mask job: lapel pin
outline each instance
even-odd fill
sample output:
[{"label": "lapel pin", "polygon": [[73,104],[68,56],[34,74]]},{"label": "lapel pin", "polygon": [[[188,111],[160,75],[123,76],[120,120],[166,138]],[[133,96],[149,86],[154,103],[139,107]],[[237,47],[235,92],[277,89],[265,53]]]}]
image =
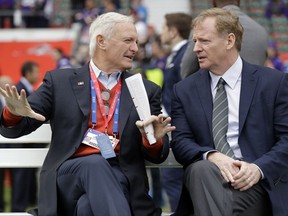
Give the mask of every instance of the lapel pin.
[{"label": "lapel pin", "polygon": [[80,86],[84,85],[84,82],[82,81],[80,82],[78,82],[78,86]]}]

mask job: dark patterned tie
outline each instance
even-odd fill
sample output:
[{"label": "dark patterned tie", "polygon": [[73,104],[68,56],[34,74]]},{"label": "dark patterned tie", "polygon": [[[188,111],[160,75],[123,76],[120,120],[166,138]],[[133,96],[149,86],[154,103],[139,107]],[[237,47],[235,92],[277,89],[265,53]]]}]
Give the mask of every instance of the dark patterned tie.
[{"label": "dark patterned tie", "polygon": [[228,128],[228,102],[226,93],[224,85],[225,85],[225,80],[221,78],[220,78],[217,85],[217,90],[213,103],[213,109],[212,126],[213,138],[216,151],[217,150],[230,157],[235,158],[234,154],[227,141],[226,136]]}]

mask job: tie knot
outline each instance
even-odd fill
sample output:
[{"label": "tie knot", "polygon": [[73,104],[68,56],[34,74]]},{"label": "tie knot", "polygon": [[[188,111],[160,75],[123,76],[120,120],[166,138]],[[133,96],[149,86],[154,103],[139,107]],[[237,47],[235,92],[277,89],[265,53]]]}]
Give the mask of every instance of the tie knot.
[{"label": "tie knot", "polygon": [[226,84],[225,80],[221,77],[218,82],[217,85],[218,89],[219,88],[223,86]]}]

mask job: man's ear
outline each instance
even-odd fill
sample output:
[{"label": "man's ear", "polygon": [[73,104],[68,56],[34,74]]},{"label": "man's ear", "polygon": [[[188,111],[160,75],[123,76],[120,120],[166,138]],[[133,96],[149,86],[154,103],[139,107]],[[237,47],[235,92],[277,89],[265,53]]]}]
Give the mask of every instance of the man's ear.
[{"label": "man's ear", "polygon": [[179,31],[175,28],[177,27],[172,27],[174,26],[170,27],[170,32],[169,33],[171,38],[173,39],[177,36],[178,32]]},{"label": "man's ear", "polygon": [[96,43],[99,48],[105,50],[106,48],[106,43],[105,38],[101,35],[97,35],[96,38]]},{"label": "man's ear", "polygon": [[235,44],[236,38],[234,34],[235,33],[229,33],[227,39],[227,49],[231,49]]}]

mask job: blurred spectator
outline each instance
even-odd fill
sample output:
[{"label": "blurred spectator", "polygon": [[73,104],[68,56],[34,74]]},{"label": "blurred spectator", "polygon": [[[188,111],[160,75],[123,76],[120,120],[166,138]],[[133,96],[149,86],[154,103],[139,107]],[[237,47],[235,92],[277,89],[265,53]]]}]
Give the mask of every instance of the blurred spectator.
[{"label": "blurred spectator", "polygon": [[85,8],[80,12],[75,14],[75,21],[80,23],[82,26],[80,36],[80,43],[83,43],[88,44],[89,42],[89,27],[92,22],[99,14],[99,8],[96,7],[96,5],[95,0],[85,0]]},{"label": "blurred spectator", "polygon": [[[138,48],[138,51],[135,57],[135,59],[133,73],[140,73],[146,78],[161,87],[163,86],[164,76],[163,72],[165,68],[166,60],[166,54],[162,46],[161,41],[159,35],[157,38],[153,39],[145,44],[140,44]],[[147,47],[150,47],[151,45],[151,54],[146,52],[148,51]],[[146,44],[148,43],[152,43],[150,45]]]},{"label": "blurred spectator", "polygon": [[[14,168],[10,170],[11,174],[12,196],[12,212],[24,212],[27,208],[35,205],[37,197],[37,178],[36,176],[37,172],[37,168]],[[15,85],[19,94],[22,89],[26,90],[26,95],[29,96],[34,90],[33,85],[36,84],[39,78],[39,66],[36,62],[32,61],[27,61],[22,64],[21,69],[21,77],[20,81]],[[34,145],[40,146],[38,144],[30,144],[24,143],[26,144],[10,144],[11,147],[16,148],[32,148],[36,146]]]},{"label": "blurred spectator", "polygon": [[24,23],[25,27],[28,28],[45,28],[49,27],[49,20],[45,17],[44,10],[46,4],[46,0],[21,0],[21,4]]},{"label": "blurred spectator", "polygon": [[166,62],[168,53],[166,49],[162,46],[162,44],[160,36],[157,36],[153,38],[151,42],[151,50],[152,54],[151,65],[160,69],[163,71],[165,70]]},{"label": "blurred spectator", "polygon": [[150,59],[147,54],[146,44],[139,44],[138,46],[138,50],[134,58],[132,70],[132,73],[141,73],[145,78],[145,71],[150,65]]},{"label": "blurred spectator", "polygon": [[[53,11],[51,15],[50,24],[51,27],[69,28],[72,21],[71,16],[75,15],[73,14],[71,10],[71,0],[51,0],[49,1],[53,1]],[[83,7],[81,7],[82,10],[84,7],[84,3],[83,2]]]},{"label": "blurred spectator", "polygon": [[55,48],[52,54],[54,59],[56,60],[56,69],[71,68],[72,68],[72,65],[70,61],[70,58],[64,54],[63,50],[60,48]]},{"label": "blurred spectator", "polygon": [[131,8],[130,15],[133,17],[135,26],[138,34],[138,43],[141,44],[145,44],[147,42],[148,38],[148,25],[140,19],[139,15],[138,15],[136,10],[132,9]]},{"label": "blurred spectator", "polygon": [[274,41],[270,41],[267,50],[267,59],[265,63],[265,66],[276,69],[280,71],[285,72],[285,66],[283,62],[279,56],[276,42]]},{"label": "blurred spectator", "polygon": [[282,0],[268,0],[265,10],[265,14],[266,18],[271,19],[273,15],[280,16],[286,16],[288,19],[288,8],[286,3]]},{"label": "blurred spectator", "polygon": [[70,57],[70,62],[74,68],[74,65],[78,65],[78,64],[83,66],[84,64],[88,63],[90,59],[89,52],[89,46],[86,44],[81,44],[76,51],[74,55],[74,56],[76,63],[73,63]]},{"label": "blurred spectator", "polygon": [[100,10],[100,14],[106,13],[109,12],[117,12],[118,10],[117,6],[114,0],[102,0],[102,5]]},{"label": "blurred spectator", "polygon": [[143,6],[143,1],[141,0],[133,0],[132,4],[132,8],[135,10],[139,17],[141,21],[145,22],[146,24],[147,22],[148,14],[148,10],[146,6],[144,4]]},{"label": "blurred spectator", "polygon": [[14,26],[13,23],[13,16],[12,12],[14,8],[14,0],[0,0],[0,28],[10,28]]},{"label": "blurred spectator", "polygon": [[17,28],[19,28],[24,27],[24,23],[23,16],[22,12],[21,3],[22,2],[18,1],[16,2],[14,7],[15,7],[13,14],[13,25]]},{"label": "blurred spectator", "polygon": [[70,0],[71,5],[71,9],[75,11],[77,11],[82,10],[85,6],[85,0]]},{"label": "blurred spectator", "polygon": [[[0,168],[0,212],[4,212],[4,211],[6,207],[4,197],[4,190],[5,184],[4,186],[5,174],[5,170],[4,168]],[[12,80],[9,76],[5,76],[4,75],[0,76],[0,86],[1,88],[5,88],[5,84],[9,84],[11,85],[13,84]],[[5,101],[3,97],[1,95],[0,98],[0,109],[1,113],[5,105]],[[1,143],[0,146],[0,148],[6,148],[8,144],[5,144]]]},{"label": "blurred spectator", "polygon": [[163,104],[169,116],[171,115],[171,99],[172,91],[174,84],[181,80],[180,69],[182,58],[188,46],[188,40],[190,32],[190,26],[192,21],[192,17],[187,14],[178,12],[180,13],[170,13],[165,15],[165,20],[163,24],[163,29],[161,35],[161,40],[162,44],[167,46],[170,48],[171,52],[167,59],[166,67],[164,71],[164,81],[162,98],[163,100]]}]

